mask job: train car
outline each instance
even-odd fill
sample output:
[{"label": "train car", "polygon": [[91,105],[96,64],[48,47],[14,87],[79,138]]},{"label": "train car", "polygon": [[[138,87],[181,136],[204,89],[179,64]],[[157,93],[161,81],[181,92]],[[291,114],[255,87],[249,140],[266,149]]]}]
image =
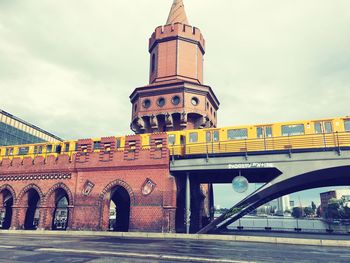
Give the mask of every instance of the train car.
[{"label": "train car", "polygon": [[[233,126],[228,127],[177,131],[173,131],[167,132],[168,136],[168,144],[170,155],[177,156],[212,154],[219,154],[240,153],[304,149],[320,149],[342,147],[346,146],[350,148],[350,116],[345,117],[310,120],[265,124]],[[0,146],[0,161],[4,158],[11,159],[16,156],[23,157],[34,157],[40,155],[45,157],[50,155],[57,156],[60,154],[66,154],[70,156],[77,151],[77,141],[74,140],[55,143],[42,143],[26,145],[4,146]],[[141,147],[144,149],[150,149],[150,134],[141,134]],[[125,136],[116,136],[116,151],[123,151],[125,146]],[[93,151],[98,153],[101,149],[101,138],[93,138]]]},{"label": "train car", "polygon": [[198,130],[189,130],[185,132],[186,140],[185,150],[184,151],[186,155],[225,153],[254,152],[299,149],[308,149],[334,147],[345,144],[350,146],[349,135],[345,133],[350,131],[350,117],[343,118],[335,118],[299,121],[268,124],[225,127],[220,129],[215,128]]}]

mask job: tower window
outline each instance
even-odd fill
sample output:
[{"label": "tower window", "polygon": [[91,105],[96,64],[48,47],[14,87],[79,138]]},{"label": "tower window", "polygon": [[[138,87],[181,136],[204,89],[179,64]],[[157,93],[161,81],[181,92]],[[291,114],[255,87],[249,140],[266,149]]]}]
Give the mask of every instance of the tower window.
[{"label": "tower window", "polygon": [[193,97],[191,100],[192,105],[197,106],[199,103],[199,99],[197,97]]},{"label": "tower window", "polygon": [[162,97],[157,100],[157,104],[159,107],[163,107],[165,104],[165,99]]},{"label": "tower window", "polygon": [[174,96],[172,99],[173,106],[174,105],[178,105],[180,102],[180,97],[178,96]]},{"label": "tower window", "polygon": [[150,99],[146,99],[142,102],[144,103],[142,104],[144,108],[149,108],[151,106],[151,102]]},{"label": "tower window", "polygon": [[155,62],[156,64],[155,58],[155,54],[152,54],[151,69],[152,73],[154,73],[155,69]]}]

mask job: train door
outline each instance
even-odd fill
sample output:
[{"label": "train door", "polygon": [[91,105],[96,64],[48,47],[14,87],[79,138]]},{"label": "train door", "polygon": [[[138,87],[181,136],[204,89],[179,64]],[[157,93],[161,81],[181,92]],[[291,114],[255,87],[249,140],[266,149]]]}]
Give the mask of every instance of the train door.
[{"label": "train door", "polygon": [[332,135],[333,129],[332,122],[330,121],[318,121],[320,122],[315,122],[314,125],[315,133],[318,134],[322,134],[324,147],[329,146],[335,143],[333,139],[334,139]]},{"label": "train door", "polygon": [[319,122],[315,122],[315,126],[314,126],[316,135],[317,134],[328,134],[333,132],[333,128],[332,123],[331,121],[323,121]]},{"label": "train door", "polygon": [[220,141],[220,137],[219,130],[208,130],[210,131],[206,131],[206,140],[207,152],[210,153],[217,153],[221,150],[219,149]]},{"label": "train door", "polygon": [[259,126],[261,127],[257,127],[257,138],[262,139],[263,139],[264,150],[269,150],[273,149],[272,140],[271,138],[273,137],[272,126]]}]

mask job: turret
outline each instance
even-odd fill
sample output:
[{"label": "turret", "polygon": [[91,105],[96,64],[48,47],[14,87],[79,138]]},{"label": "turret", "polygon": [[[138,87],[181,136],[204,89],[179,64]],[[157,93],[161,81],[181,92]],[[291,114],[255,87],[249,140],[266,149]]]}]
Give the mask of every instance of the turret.
[{"label": "turret", "polygon": [[210,87],[203,84],[203,57],[205,53],[205,41],[202,34],[198,28],[189,25],[183,2],[182,0],[174,0],[167,21],[166,25],[157,27],[149,40],[150,68],[149,85],[142,87],[136,88],[130,97],[133,107],[131,128],[137,133],[145,133],[189,129],[216,127],[219,102]]}]

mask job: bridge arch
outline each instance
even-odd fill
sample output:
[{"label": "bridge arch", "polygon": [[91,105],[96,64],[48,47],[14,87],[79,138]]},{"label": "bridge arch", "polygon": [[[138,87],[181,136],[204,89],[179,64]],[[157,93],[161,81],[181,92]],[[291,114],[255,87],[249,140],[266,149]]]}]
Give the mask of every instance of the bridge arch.
[{"label": "bridge arch", "polygon": [[232,223],[247,214],[251,212],[260,206],[270,201],[283,196],[300,191],[323,187],[340,186],[350,186],[350,165],[346,165],[344,166],[332,167],[328,168],[318,169],[295,175],[291,174],[283,174],[265,185],[233,207],[231,212],[235,209],[242,209],[237,213],[232,216],[233,217],[225,216],[228,218],[222,218],[222,223],[219,228],[225,228]]},{"label": "bridge arch", "polygon": [[72,225],[71,218],[72,210],[74,202],[73,195],[70,190],[65,184],[60,182],[51,187],[45,196],[45,200],[44,201],[46,209],[45,224],[44,222],[45,227],[54,230],[65,230]]},{"label": "bridge arch", "polygon": [[16,197],[14,189],[9,185],[4,185],[0,187],[0,229],[8,229],[10,228],[12,224],[13,212],[13,205]]},{"label": "bridge arch", "polygon": [[[131,207],[135,205],[135,196],[133,191],[131,187],[124,181],[118,179],[109,183],[103,190],[99,197],[100,215],[100,227],[104,230],[109,230],[126,232],[129,230],[131,214]],[[115,212],[113,219],[113,208]]]},{"label": "bridge arch", "polygon": [[37,229],[42,219],[41,212],[42,214],[41,208],[44,199],[44,195],[41,189],[35,184],[29,184],[21,190],[17,200],[16,205],[19,209],[18,218],[18,223],[19,227],[28,230],[33,230]]}]

